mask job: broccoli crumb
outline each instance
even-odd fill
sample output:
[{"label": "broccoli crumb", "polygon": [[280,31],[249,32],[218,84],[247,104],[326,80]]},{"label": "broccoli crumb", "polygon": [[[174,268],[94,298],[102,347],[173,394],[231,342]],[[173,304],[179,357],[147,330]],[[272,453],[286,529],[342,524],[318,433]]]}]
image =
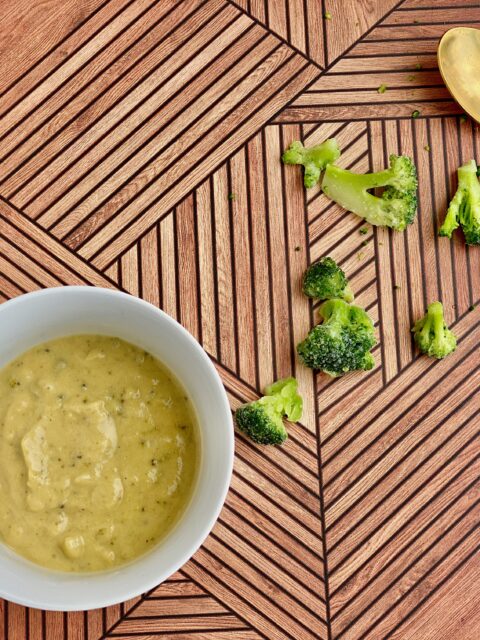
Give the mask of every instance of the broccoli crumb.
[{"label": "broccoli crumb", "polygon": [[386,84],[382,84],[378,87],[377,92],[380,94],[384,94],[387,90],[387,86]]},{"label": "broccoli crumb", "polygon": [[394,291],[395,290],[400,290],[400,286],[396,284],[393,286]]},{"label": "broccoli crumb", "polygon": [[363,240],[361,244],[364,246],[367,246],[369,242],[369,241],[370,240],[367,239]]},{"label": "broccoli crumb", "polygon": [[460,122],[462,123],[466,123],[468,119],[467,115],[466,114],[462,114],[459,118]]},{"label": "broccoli crumb", "polygon": [[368,232],[368,227],[364,226],[359,229],[359,233],[362,235],[366,235]]},{"label": "broccoli crumb", "polygon": [[332,19],[332,15],[330,11],[326,11],[324,15],[324,16],[326,20],[330,20]]},{"label": "broccoli crumb", "polygon": [[301,247],[299,246],[297,246],[293,249],[297,252],[301,251]]},{"label": "broccoli crumb", "polygon": [[231,200],[236,200],[236,194],[232,192],[228,194],[228,199]]},{"label": "broccoli crumb", "polygon": [[431,150],[431,149],[430,145],[426,144],[424,147],[424,150],[428,152],[432,151]]},{"label": "broccoli crumb", "polygon": [[474,304],[470,305],[469,310],[471,312],[475,310],[476,309],[476,305],[472,305]]},{"label": "broccoli crumb", "polygon": [[420,115],[420,111],[418,110],[414,110],[411,117],[414,119],[418,118]]},{"label": "broccoli crumb", "polygon": [[416,76],[412,74],[407,76],[408,81],[414,81],[416,78]]},{"label": "broccoli crumb", "polygon": [[422,64],[418,63],[416,63],[415,68],[417,70],[421,70],[422,68]]},{"label": "broccoli crumb", "polygon": [[363,260],[363,259],[365,256],[365,254],[361,251],[357,253],[357,260],[359,261]]}]

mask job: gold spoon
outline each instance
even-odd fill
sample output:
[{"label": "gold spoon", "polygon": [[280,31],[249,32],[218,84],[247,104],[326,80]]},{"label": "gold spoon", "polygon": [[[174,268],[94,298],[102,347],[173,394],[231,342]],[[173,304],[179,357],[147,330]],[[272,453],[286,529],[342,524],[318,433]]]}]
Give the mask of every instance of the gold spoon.
[{"label": "gold spoon", "polygon": [[465,27],[456,27],[447,31],[440,40],[437,53],[438,63],[443,80],[447,88],[453,97],[468,114],[480,123],[480,29]]}]

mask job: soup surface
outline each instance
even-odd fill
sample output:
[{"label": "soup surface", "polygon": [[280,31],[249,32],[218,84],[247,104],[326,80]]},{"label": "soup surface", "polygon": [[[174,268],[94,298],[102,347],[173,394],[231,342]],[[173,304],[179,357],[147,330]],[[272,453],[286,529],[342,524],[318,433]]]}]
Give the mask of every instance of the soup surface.
[{"label": "soup surface", "polygon": [[60,339],[36,346],[0,371],[0,538],[18,553],[37,563],[53,569],[69,571],[94,571],[125,563],[142,554],[165,536],[179,518],[190,498],[195,480],[199,449],[196,422],[193,410],[181,386],[157,360],[142,350],[119,339],[102,336],[80,335]]}]

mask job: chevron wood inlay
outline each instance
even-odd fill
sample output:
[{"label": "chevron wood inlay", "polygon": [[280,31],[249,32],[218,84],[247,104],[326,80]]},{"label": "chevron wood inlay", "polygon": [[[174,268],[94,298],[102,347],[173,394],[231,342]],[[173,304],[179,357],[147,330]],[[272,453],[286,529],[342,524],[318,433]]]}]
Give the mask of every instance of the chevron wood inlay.
[{"label": "chevron wood inlay", "polygon": [[[200,550],[178,573],[150,592],[123,604],[96,611],[72,613],[43,612],[0,601],[0,638],[7,640],[95,640],[128,637],[225,640],[476,640],[480,635],[478,604],[480,463],[479,428],[480,250],[465,245],[460,232],[451,241],[436,234],[455,189],[455,168],[470,157],[480,161],[480,127],[462,114],[442,84],[435,57],[437,40],[449,26],[480,26],[480,4],[461,0],[324,0],[6,0],[1,4],[0,149],[0,303],[37,288],[78,284],[116,288],[149,301],[177,319],[205,348],[223,381],[232,409],[257,398],[272,379],[296,375],[306,405],[301,423],[289,425],[289,440],[280,448],[257,447],[238,432],[232,485],[218,522]],[[418,219],[404,234],[370,227],[328,200],[318,187],[305,192],[300,171],[279,162],[283,149],[296,138],[312,145],[334,136],[342,149],[339,165],[361,172],[383,168],[390,153],[407,153],[415,159],[420,179]],[[318,308],[300,292],[304,268],[324,255],[331,255],[347,273],[359,304],[368,310],[376,327],[375,369],[333,380],[304,368],[294,349],[315,322]],[[443,301],[447,321],[458,337],[458,350],[442,362],[417,355],[409,328],[435,298]]]},{"label": "chevron wood inlay", "polygon": [[[329,119],[343,121],[375,119],[380,115],[394,119],[411,115],[413,111],[419,110],[422,116],[431,116],[461,114],[462,110],[451,98],[441,79],[436,60],[436,50],[439,38],[449,28],[459,26],[480,27],[480,5],[476,3],[460,2],[435,2],[433,11],[431,2],[399,2],[373,28],[369,30],[330,67],[325,74],[311,85],[279,115],[277,122],[313,122]],[[378,89],[383,83],[388,89],[380,95]]]}]

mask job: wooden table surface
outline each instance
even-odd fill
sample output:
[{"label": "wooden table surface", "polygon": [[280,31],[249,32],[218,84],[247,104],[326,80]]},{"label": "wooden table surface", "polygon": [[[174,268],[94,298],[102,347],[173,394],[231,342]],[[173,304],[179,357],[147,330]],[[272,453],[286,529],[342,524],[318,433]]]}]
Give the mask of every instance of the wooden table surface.
[{"label": "wooden table surface", "polygon": [[[5,640],[92,640],[115,637],[233,640],[267,639],[476,640],[480,637],[479,422],[479,309],[469,310],[480,298],[480,248],[467,248],[460,233],[452,242],[435,234],[455,185],[455,168],[464,160],[480,156],[479,127],[463,117],[442,84],[434,56],[438,38],[452,25],[480,25],[480,0],[2,0],[0,7],[0,289],[2,301],[41,287],[83,283],[125,290],[157,305],[179,320],[205,347],[222,377],[233,407],[257,397],[265,384],[280,376],[298,375],[306,406],[303,422],[290,428],[290,439],[283,448],[260,448],[238,435],[233,484],[218,523],[201,549],[176,575],[150,593],[122,605],[86,613],[46,613],[3,602],[0,625]],[[361,220],[330,203],[316,188],[305,194],[299,171],[278,162],[282,149],[295,138],[314,144],[334,134],[344,151],[340,163],[359,171],[383,167],[389,153],[401,151],[415,157],[420,180],[418,220],[403,234],[379,229],[360,235]],[[315,377],[295,359],[295,346],[312,325],[315,311],[300,292],[299,281],[306,264],[327,253],[342,263],[359,301],[376,320],[380,340],[374,370],[332,381],[322,374]],[[444,362],[417,356],[408,330],[429,302],[441,298],[460,345]]]}]

